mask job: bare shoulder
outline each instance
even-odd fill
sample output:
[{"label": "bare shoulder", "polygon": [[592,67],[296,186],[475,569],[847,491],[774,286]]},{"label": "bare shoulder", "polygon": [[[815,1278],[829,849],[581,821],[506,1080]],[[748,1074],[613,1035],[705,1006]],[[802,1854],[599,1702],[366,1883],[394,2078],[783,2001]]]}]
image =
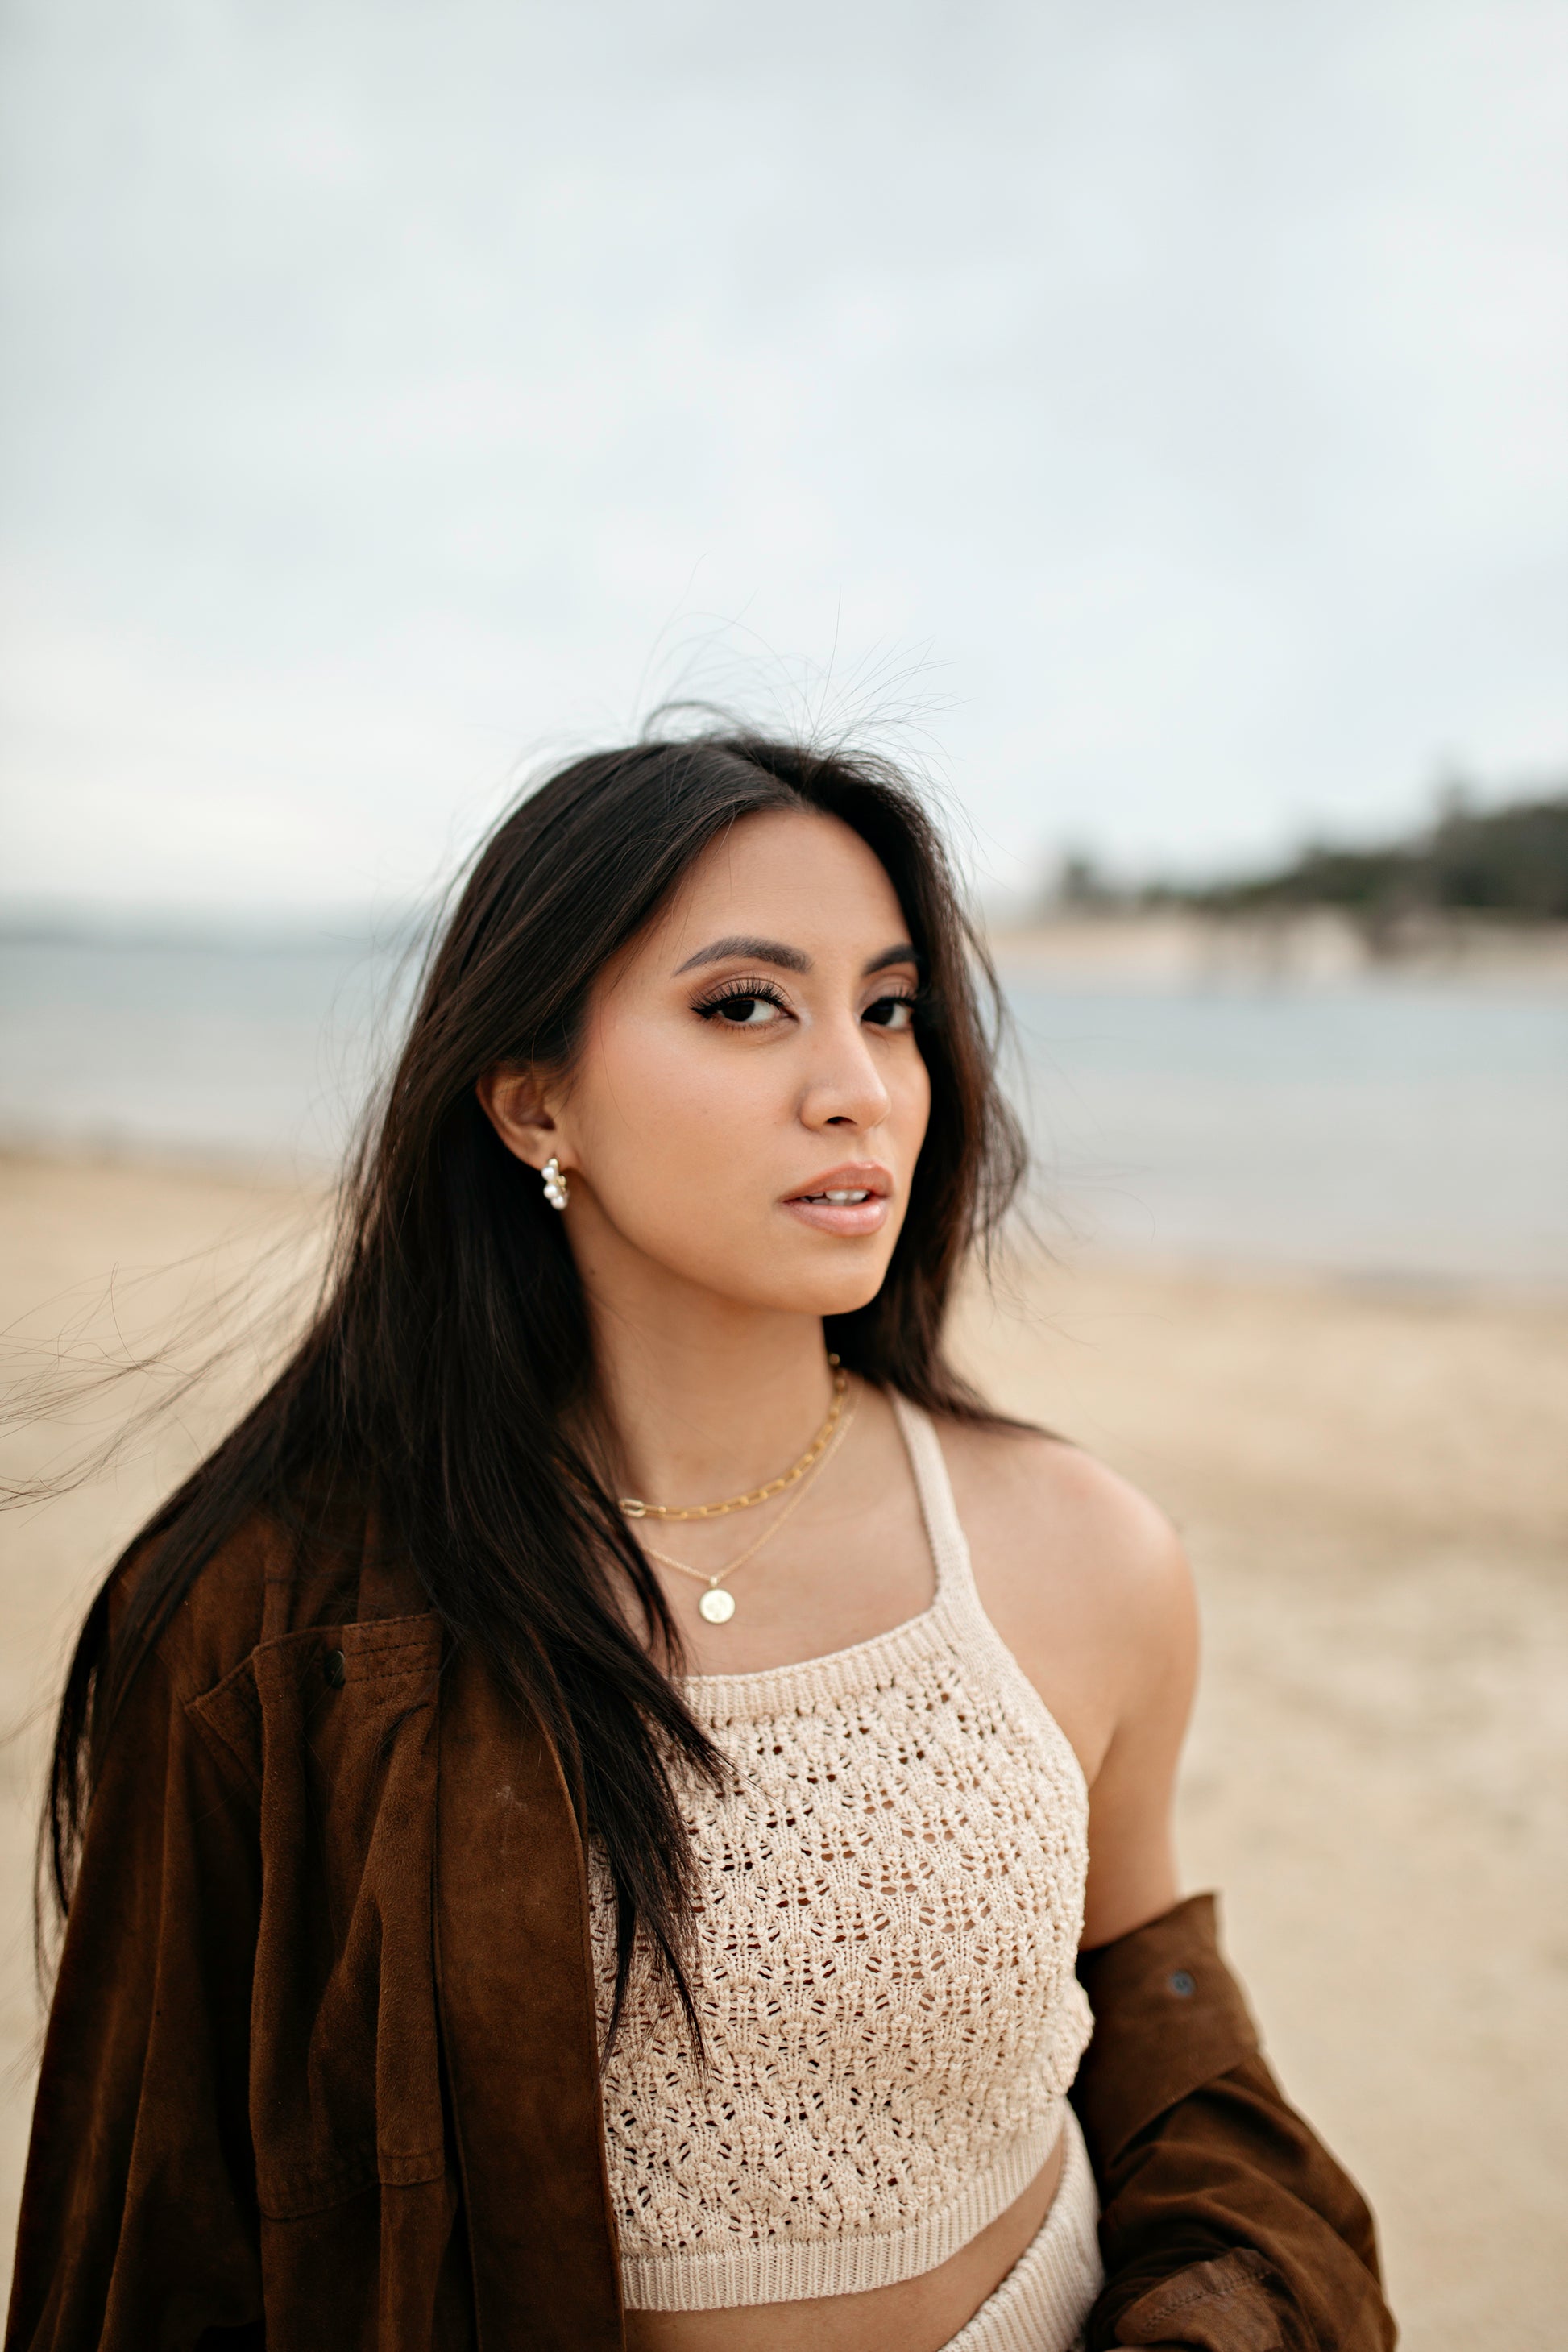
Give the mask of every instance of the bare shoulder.
[{"label": "bare shoulder", "polygon": [[998,1429],[952,1422],[942,1424],[942,1438],[959,1511],[973,1549],[1005,1550],[1024,1577],[1036,1579],[1068,1566],[1115,1606],[1133,1601],[1157,1609],[1190,1591],[1190,1574],[1177,1532],[1163,1511],[1137,1487],[1094,1455],[1067,1441],[1029,1430]]},{"label": "bare shoulder", "polygon": [[982,1602],[1003,1637],[1085,1756],[1101,1756],[1129,1712],[1152,1706],[1184,1721],[1195,1674],[1196,1615],[1191,1570],[1178,1532],[1157,1505],[1109,1465],[1068,1442],[1038,1433],[945,1422],[940,1432],[960,1518],[968,1538]]}]

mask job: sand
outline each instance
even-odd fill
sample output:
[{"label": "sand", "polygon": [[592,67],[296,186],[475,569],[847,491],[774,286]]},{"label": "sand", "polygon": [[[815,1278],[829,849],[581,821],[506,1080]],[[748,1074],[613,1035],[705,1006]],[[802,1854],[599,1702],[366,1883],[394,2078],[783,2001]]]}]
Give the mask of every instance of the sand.
[{"label": "sand", "polygon": [[[1014,1268],[1002,1306],[971,1305],[961,1348],[1002,1401],[1080,1439],[1157,1496],[1185,1531],[1203,1593],[1207,1662],[1181,1799],[1187,1881],[1223,1888],[1230,1942],[1286,2084],[1356,2173],[1376,2206],[1405,2343],[1421,2352],[1556,2347],[1568,2281],[1568,2158],[1562,2124],[1568,2000],[1568,1301],[1260,1280],[1091,1258]],[[308,1251],[315,1203],[286,1187],[175,1171],[0,1160],[0,1326],[22,1325],[21,1370],[68,1323],[77,1360],[116,1339],[102,1300],[114,1266],[119,1328],[129,1337],[237,1309],[223,1285],[266,1252],[272,1281]],[[0,1850],[6,1893],[0,2001],[0,2228],[10,2244],[38,2032],[25,1912],[45,1706],[82,1603],[114,1548],[204,1441],[223,1402],[196,1398],[95,1483],[7,1523],[0,1600],[0,1717],[25,1727],[4,1750]],[[266,1334],[254,1328],[224,1376],[230,1397],[256,1374]],[[34,1432],[12,1456],[28,1467],[65,1440]],[[127,1398],[71,1435],[79,1449]]]}]

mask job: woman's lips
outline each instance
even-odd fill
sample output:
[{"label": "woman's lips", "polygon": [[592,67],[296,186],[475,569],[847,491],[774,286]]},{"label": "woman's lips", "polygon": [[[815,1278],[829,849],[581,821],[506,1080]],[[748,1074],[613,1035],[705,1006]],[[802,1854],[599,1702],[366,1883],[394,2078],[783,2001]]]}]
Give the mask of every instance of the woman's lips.
[{"label": "woman's lips", "polygon": [[842,1236],[854,1237],[876,1233],[885,1224],[888,1213],[887,1178],[879,1172],[873,1180],[857,1182],[847,1171],[835,1181],[828,1180],[816,1188],[787,1198],[782,1205],[792,1214],[818,1230]]}]

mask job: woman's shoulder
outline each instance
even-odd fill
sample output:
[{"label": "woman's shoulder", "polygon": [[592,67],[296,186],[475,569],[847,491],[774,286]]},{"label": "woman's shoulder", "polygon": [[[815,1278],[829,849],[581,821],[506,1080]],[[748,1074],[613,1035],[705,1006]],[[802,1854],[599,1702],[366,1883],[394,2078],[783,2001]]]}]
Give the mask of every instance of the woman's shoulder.
[{"label": "woman's shoulder", "polygon": [[1086,1449],[1040,1431],[944,1419],[939,1425],[958,1514],[968,1538],[983,1604],[1033,1681],[1096,1692],[1107,1738],[1127,1708],[1158,1696],[1181,1708],[1189,1698],[1195,1667],[1195,1603],[1191,1570],[1181,1538],[1164,1510],[1130,1481]]},{"label": "woman's shoulder", "polygon": [[277,1507],[257,1506],[204,1542],[197,1515],[187,1507],[164,1514],[132,1542],[113,1571],[109,1587],[110,1642],[153,1623],[153,1649],[174,1696],[183,1699],[209,1691],[243,1665],[265,1641],[358,1615],[368,1515],[337,1512],[327,1525]]},{"label": "woman's shoulder", "polygon": [[1131,1481],[1075,1442],[1031,1427],[948,1419],[938,1423],[960,1517],[971,1534],[1017,1557],[1023,1568],[1039,1568],[1051,1559],[1068,1557],[1105,1591],[1123,1599],[1137,1591],[1154,1598],[1169,1585],[1187,1582],[1189,1575],[1180,1538],[1166,1512]]}]

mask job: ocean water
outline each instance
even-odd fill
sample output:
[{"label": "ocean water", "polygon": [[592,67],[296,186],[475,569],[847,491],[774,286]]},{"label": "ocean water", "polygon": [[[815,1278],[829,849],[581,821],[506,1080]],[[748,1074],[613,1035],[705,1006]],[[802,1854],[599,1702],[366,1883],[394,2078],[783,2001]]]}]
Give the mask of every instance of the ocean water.
[{"label": "ocean water", "polygon": [[[1054,1238],[1163,1256],[1303,1268],[1371,1279],[1568,1284],[1568,993],[1372,979],[1325,985],[1098,988],[1012,980],[1008,990],[1022,1054],[1011,1079],[1037,1145],[1039,1219]],[[345,935],[232,942],[74,937],[0,939],[0,1141],[319,1167],[342,1150],[411,986],[406,957]]]},{"label": "ocean water", "polygon": [[1379,979],[1336,985],[1102,992],[1014,985],[1009,995],[1025,1055],[1019,1094],[1037,1150],[1040,1199],[1072,1234],[1127,1251],[1310,1269],[1368,1278],[1568,1283],[1568,992],[1509,993]]},{"label": "ocean water", "polygon": [[317,1171],[342,1150],[409,986],[404,957],[356,937],[320,934],[237,941],[122,938],[0,939],[0,1138],[30,1144],[188,1156]]}]

